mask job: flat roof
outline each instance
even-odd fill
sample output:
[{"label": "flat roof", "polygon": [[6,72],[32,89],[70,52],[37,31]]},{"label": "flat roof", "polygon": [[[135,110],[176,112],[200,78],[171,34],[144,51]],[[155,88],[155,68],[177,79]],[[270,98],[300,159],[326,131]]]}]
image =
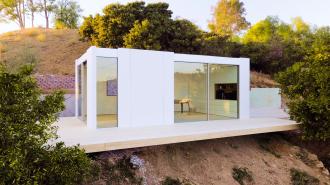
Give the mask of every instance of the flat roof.
[{"label": "flat roof", "polygon": [[246,119],[224,120],[183,123],[172,124],[172,125],[125,128],[102,128],[96,129],[88,128],[84,122],[74,117],[62,117],[54,124],[60,128],[58,129],[59,141],[63,141],[68,146],[79,144],[81,148],[85,149],[86,153],[98,152],[121,149],[141,147],[147,146],[167,144],[211,139],[245,135],[283,131],[294,130],[298,128],[298,123],[292,120],[275,118],[256,118]]}]

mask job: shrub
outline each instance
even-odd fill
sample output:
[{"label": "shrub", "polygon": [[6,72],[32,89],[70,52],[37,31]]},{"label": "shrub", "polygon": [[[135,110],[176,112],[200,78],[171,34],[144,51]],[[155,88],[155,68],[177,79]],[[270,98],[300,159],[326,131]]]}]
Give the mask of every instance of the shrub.
[{"label": "shrub", "polygon": [[42,33],[40,35],[39,33],[36,37],[36,39],[40,42],[45,42],[46,40],[46,35]]},{"label": "shrub", "polygon": [[232,170],[232,176],[240,185],[244,185],[246,181],[247,182],[252,182],[253,180],[251,172],[247,169],[249,168],[238,167],[234,167]]},{"label": "shrub", "polygon": [[284,71],[279,73],[276,77],[276,79],[280,85],[283,96],[284,94],[289,100],[288,105],[290,118],[300,123],[300,127],[303,134],[303,139],[314,140],[325,140],[330,139],[330,111],[329,107],[330,103],[330,57],[330,27],[327,29],[320,29],[315,35],[315,41],[310,47],[310,55],[303,61],[295,64]]},{"label": "shrub", "polygon": [[24,30],[25,35],[30,36],[28,37],[33,37],[37,36],[40,32],[40,30],[38,29],[30,28],[32,29],[28,29]]},{"label": "shrub", "polygon": [[292,185],[319,185],[319,180],[316,178],[312,176],[311,176],[305,172],[292,168],[291,170],[290,168],[290,172]]},{"label": "shrub", "polygon": [[0,184],[70,184],[79,183],[86,179],[90,172],[91,162],[84,152],[76,146],[72,147],[66,147],[63,142],[52,145],[48,144],[49,140],[57,138],[56,129],[52,124],[57,120],[59,111],[63,110],[64,106],[64,98],[63,93],[58,91],[41,98],[41,92],[38,88],[36,81],[32,76],[33,68],[32,64],[20,68],[17,72],[13,73],[8,72],[2,65],[0,68],[0,157]]}]

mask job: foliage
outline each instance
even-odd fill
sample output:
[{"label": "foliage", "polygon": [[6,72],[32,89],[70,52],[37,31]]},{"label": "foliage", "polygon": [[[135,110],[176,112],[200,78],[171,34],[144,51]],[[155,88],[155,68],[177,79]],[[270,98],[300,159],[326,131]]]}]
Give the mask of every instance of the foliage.
[{"label": "foliage", "polygon": [[312,176],[311,176],[305,172],[299,170],[294,168],[291,168],[290,170],[291,180],[292,184],[295,185],[318,185],[320,184],[318,179]]},{"label": "foliage", "polygon": [[223,56],[230,57],[240,57],[240,51],[242,46],[241,44],[236,42],[230,41],[229,37],[224,37],[214,33],[204,33],[202,34],[201,43],[202,41],[201,46],[199,53],[205,55]]},{"label": "foliage", "polygon": [[25,14],[26,10],[24,2],[24,0],[0,0],[0,20],[7,21],[12,21],[17,22],[21,29],[23,29],[25,28]]},{"label": "foliage", "polygon": [[330,111],[329,107],[330,103],[330,83],[329,85],[330,77],[330,27],[322,28],[317,31],[314,36],[314,41],[310,47],[307,57],[301,62],[296,63],[284,71],[279,73],[276,78],[280,85],[283,94],[291,100],[288,103],[290,117],[300,123],[300,127],[303,133],[303,139],[314,140],[326,140],[330,138]]},{"label": "foliage", "polygon": [[55,16],[54,20],[56,29],[61,29],[65,28],[74,29],[78,27],[78,21],[80,16],[79,14],[82,10],[77,2],[72,0],[61,0],[57,2],[56,7],[54,11]]},{"label": "foliage", "polygon": [[[265,73],[272,74],[283,70],[295,63],[302,60],[306,54],[306,51],[311,40],[311,32],[308,27],[306,23],[302,22],[302,20],[297,18],[293,20],[294,22],[290,25],[285,23],[281,21],[276,17],[268,17],[264,20],[260,21],[251,27],[241,39],[243,44],[241,52],[242,56],[249,57],[251,60],[251,68],[257,71],[261,71]],[[301,25],[306,25],[303,29]]]},{"label": "foliage", "polygon": [[181,19],[175,20],[171,19],[172,12],[168,8],[168,3],[152,3],[147,5],[143,2],[133,2],[125,5],[117,4],[111,4],[105,7],[103,11],[103,15],[100,15],[85,17],[82,25],[79,30],[81,36],[83,40],[88,40],[93,44],[102,47],[107,47],[114,48],[123,47],[143,49],[163,50],[190,53],[198,53],[201,45],[201,38],[202,32],[194,24],[187,20]]},{"label": "foliage", "polygon": [[245,29],[248,28],[248,27],[250,23],[246,20],[244,16],[245,12],[244,3],[239,0],[220,0],[214,9],[212,22],[210,22],[209,27],[211,31],[218,34],[222,36],[232,36],[236,35],[241,32],[240,31]]},{"label": "foliage", "polygon": [[143,22],[136,21],[133,26],[133,27],[128,34],[124,36],[124,43],[125,47],[130,48],[149,49],[160,50],[161,46],[159,38],[160,36],[158,32],[157,34],[157,29],[154,24],[150,23],[150,21],[146,20],[141,21]]},{"label": "foliage", "polygon": [[171,27],[168,32],[169,41],[168,42],[168,46],[167,50],[176,52],[181,53],[197,53],[200,51],[202,42],[202,33],[197,26],[190,22],[190,21],[183,19],[178,19],[171,22]]},{"label": "foliage", "polygon": [[46,28],[49,28],[49,20],[51,13],[53,13],[56,8],[56,0],[40,0],[37,4],[38,8],[40,12],[43,12],[46,24]]},{"label": "foliage", "polygon": [[23,67],[15,73],[7,72],[6,68],[2,66],[0,69],[0,125],[0,184],[68,184],[79,183],[85,179],[82,177],[89,175],[90,161],[81,149],[76,146],[72,147],[67,147],[61,142],[50,146],[49,142],[57,138],[56,131],[56,127],[52,125],[58,118],[58,112],[64,109],[64,97],[62,92],[58,91],[52,93],[41,98],[41,92],[38,88],[36,80],[31,76],[33,71],[33,65],[28,65]]},{"label": "foliage", "polygon": [[247,182],[252,182],[253,180],[251,172],[247,169],[249,168],[238,167],[234,167],[232,170],[232,176],[240,185],[244,185]]}]

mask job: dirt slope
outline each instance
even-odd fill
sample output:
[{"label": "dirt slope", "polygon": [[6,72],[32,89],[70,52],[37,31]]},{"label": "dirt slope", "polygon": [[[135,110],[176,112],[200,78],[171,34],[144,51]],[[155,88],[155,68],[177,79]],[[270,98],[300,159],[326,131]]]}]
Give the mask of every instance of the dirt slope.
[{"label": "dirt slope", "polygon": [[[113,161],[114,155],[118,158],[125,155],[130,156],[137,156],[145,162],[137,171],[137,176],[143,179],[141,184],[147,184],[154,185],[161,184],[166,177],[177,178],[190,184],[207,185],[234,185],[239,184],[233,177],[233,168],[246,168],[249,172],[251,176],[251,181],[247,181],[243,184],[270,185],[288,185],[292,183],[291,179],[290,170],[294,168],[305,172],[311,176],[316,178],[321,182],[318,184],[329,184],[330,180],[325,169],[315,155],[311,154],[300,148],[289,143],[276,134],[263,134],[265,135],[246,136],[185,143],[150,147],[132,150],[126,150],[100,153],[95,156],[99,161],[109,160]],[[104,184],[110,181],[103,177],[98,180],[91,184]],[[124,182],[117,184],[131,184],[124,179]],[[304,152],[304,157],[300,154]]]},{"label": "dirt slope", "polygon": [[85,52],[89,45],[88,43],[79,41],[79,36],[76,30],[33,29],[29,29],[22,31],[10,32],[0,35],[0,61],[7,60],[7,64],[12,67],[16,67],[20,65],[20,63],[16,62],[18,58],[27,57],[34,55],[38,61],[37,66],[37,72],[43,74],[51,74],[74,75],[74,61]]}]

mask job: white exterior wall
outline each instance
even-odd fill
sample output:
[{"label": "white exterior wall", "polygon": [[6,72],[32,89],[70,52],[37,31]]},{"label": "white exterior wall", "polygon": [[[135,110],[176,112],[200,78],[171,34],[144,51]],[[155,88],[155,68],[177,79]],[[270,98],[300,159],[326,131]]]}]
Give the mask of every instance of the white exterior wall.
[{"label": "white exterior wall", "polygon": [[87,125],[91,128],[96,128],[97,124],[96,115],[96,94],[96,57],[114,57],[118,58],[118,127],[133,127],[157,125],[163,125],[174,124],[174,61],[216,64],[239,65],[239,119],[249,119],[249,109],[250,99],[249,95],[250,83],[250,68],[249,59],[243,58],[233,58],[206,56],[199,55],[177,54],[171,52],[151,51],[147,50],[127,49],[122,48],[118,49],[110,49],[91,47],[87,51],[81,58],[76,61],[76,67],[82,62],[87,60]]}]

